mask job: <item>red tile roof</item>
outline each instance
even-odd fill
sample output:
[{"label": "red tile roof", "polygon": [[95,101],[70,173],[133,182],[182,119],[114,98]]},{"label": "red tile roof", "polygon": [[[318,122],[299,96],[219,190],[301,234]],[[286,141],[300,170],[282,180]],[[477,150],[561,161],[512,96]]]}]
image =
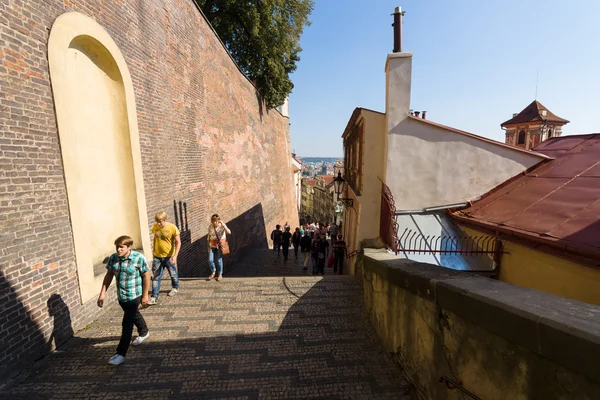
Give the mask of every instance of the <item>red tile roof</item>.
[{"label": "red tile roof", "polygon": [[516,178],[499,186],[466,209],[453,213],[456,218],[465,222],[501,231],[517,233],[520,238],[527,238],[600,260],[600,134],[551,138],[539,145],[533,150],[556,158],[545,162]]},{"label": "red tile roof", "polygon": [[[517,115],[501,124],[501,126],[519,124],[530,122],[543,121],[559,123],[566,124],[571,121],[561,118],[557,116],[551,112],[544,106],[538,101],[534,100],[534,101],[518,114]],[[541,114],[542,110],[546,110],[546,115],[544,116]]]},{"label": "red tile roof", "polygon": [[316,180],[311,178],[303,178],[302,181],[304,184],[309,186],[313,189],[316,183]]},{"label": "red tile roof", "polygon": [[318,177],[322,179],[324,182],[326,186],[332,183],[335,178],[335,176],[333,175],[318,175]]}]

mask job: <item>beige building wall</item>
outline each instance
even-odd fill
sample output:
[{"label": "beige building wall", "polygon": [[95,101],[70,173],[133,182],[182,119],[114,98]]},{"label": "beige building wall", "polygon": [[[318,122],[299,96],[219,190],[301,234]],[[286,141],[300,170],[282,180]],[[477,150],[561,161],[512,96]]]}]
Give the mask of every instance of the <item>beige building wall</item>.
[{"label": "beige building wall", "polygon": [[412,53],[394,53],[388,55],[386,63],[386,128],[388,135],[386,148],[387,158],[385,169],[385,180],[393,194],[397,210],[418,209],[447,204],[463,202],[476,199],[501,183],[545,159],[542,155],[511,148],[503,144],[477,137],[409,116],[411,87]]},{"label": "beige building wall", "polygon": [[495,187],[545,159],[536,153],[521,151],[444,128],[417,118],[406,118],[391,131],[388,138],[387,183],[393,193],[397,210],[416,209],[475,200]]},{"label": "beige building wall", "polygon": [[[381,180],[384,176],[386,135],[385,126],[385,115],[371,110],[361,109],[361,113],[355,124],[364,123],[363,164],[362,191],[360,197],[349,187],[347,196],[355,201],[353,207],[344,209],[343,231],[349,252],[357,250],[364,239],[374,239],[379,237],[380,214],[381,208]],[[353,275],[360,271],[355,270],[356,256],[346,260],[347,273]]]},{"label": "beige building wall", "polygon": [[385,115],[368,110],[362,110],[361,114],[364,122],[365,133],[364,138],[363,190],[361,194],[358,198],[361,206],[360,211],[360,228],[358,238],[359,243],[365,239],[373,239],[378,237],[379,233],[381,202],[381,182],[384,178],[384,171],[385,159],[383,156],[385,149]]},{"label": "beige building wall", "polygon": [[302,189],[301,184],[301,176],[302,164],[300,163],[292,156],[291,159],[292,167],[292,171],[295,188],[296,201],[297,205],[298,214],[300,214],[301,206]]},{"label": "beige building wall", "polygon": [[[539,250],[534,247],[528,246],[503,238],[503,247],[504,253],[501,260],[499,274],[499,280],[523,287],[529,288],[567,298],[591,304],[600,305],[600,269],[591,263],[578,262],[577,258],[568,259]],[[469,226],[461,225],[462,229],[472,237],[487,235],[485,231]]]}]

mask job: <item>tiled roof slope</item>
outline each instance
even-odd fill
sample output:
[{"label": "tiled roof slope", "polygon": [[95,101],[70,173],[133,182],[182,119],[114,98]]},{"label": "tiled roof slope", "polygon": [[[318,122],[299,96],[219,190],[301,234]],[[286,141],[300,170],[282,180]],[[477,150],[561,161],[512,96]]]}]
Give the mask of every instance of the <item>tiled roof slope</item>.
[{"label": "tiled roof slope", "polygon": [[492,229],[496,228],[515,232],[522,236],[538,239],[568,250],[579,249],[585,255],[593,254],[595,258],[600,257],[600,134],[592,134],[551,138],[539,145],[533,150],[556,158],[542,164],[517,178],[499,186],[467,209],[454,213],[455,217],[466,222],[479,223]]},{"label": "tiled roof slope", "polygon": [[[540,121],[541,122],[545,120],[549,122],[568,123],[570,122],[565,119],[559,117],[554,114],[539,102],[535,100],[518,114],[514,117],[508,120],[501,124],[501,126],[517,124],[523,123]],[[541,113],[542,110],[546,110],[546,116],[542,116]]]},{"label": "tiled roof slope", "polygon": [[332,183],[335,177],[334,175],[318,175],[318,177],[322,179],[324,182],[326,186]]}]

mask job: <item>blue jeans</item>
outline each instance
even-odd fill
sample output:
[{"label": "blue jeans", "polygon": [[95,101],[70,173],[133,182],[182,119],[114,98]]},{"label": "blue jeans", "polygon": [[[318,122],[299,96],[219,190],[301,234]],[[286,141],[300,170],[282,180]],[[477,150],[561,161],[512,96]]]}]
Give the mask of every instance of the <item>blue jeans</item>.
[{"label": "blue jeans", "polygon": [[[209,262],[210,268],[213,273],[216,271],[217,275],[218,276],[222,275],[223,267],[223,260],[222,255],[218,248],[212,248],[212,246],[209,250]],[[217,264],[215,269],[215,259],[217,260]]]},{"label": "blue jeans", "polygon": [[169,257],[160,258],[158,257],[154,257],[152,267],[153,274],[152,289],[152,296],[157,299],[158,299],[162,277],[163,275],[164,269],[167,269],[171,278],[172,287],[178,290],[179,284],[177,272],[176,265],[171,262]]},{"label": "blue jeans", "polygon": [[312,254],[311,257],[313,269],[312,267],[312,274],[315,275],[318,273],[318,255]]}]

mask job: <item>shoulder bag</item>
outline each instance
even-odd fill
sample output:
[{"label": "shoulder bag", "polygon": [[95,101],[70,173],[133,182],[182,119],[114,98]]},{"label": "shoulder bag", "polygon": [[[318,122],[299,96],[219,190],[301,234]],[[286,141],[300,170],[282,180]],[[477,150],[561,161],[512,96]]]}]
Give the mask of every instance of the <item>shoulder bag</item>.
[{"label": "shoulder bag", "polygon": [[218,244],[218,247],[222,254],[225,255],[230,253],[230,249],[226,237],[224,241],[221,241],[215,227],[213,225],[213,227]]}]

